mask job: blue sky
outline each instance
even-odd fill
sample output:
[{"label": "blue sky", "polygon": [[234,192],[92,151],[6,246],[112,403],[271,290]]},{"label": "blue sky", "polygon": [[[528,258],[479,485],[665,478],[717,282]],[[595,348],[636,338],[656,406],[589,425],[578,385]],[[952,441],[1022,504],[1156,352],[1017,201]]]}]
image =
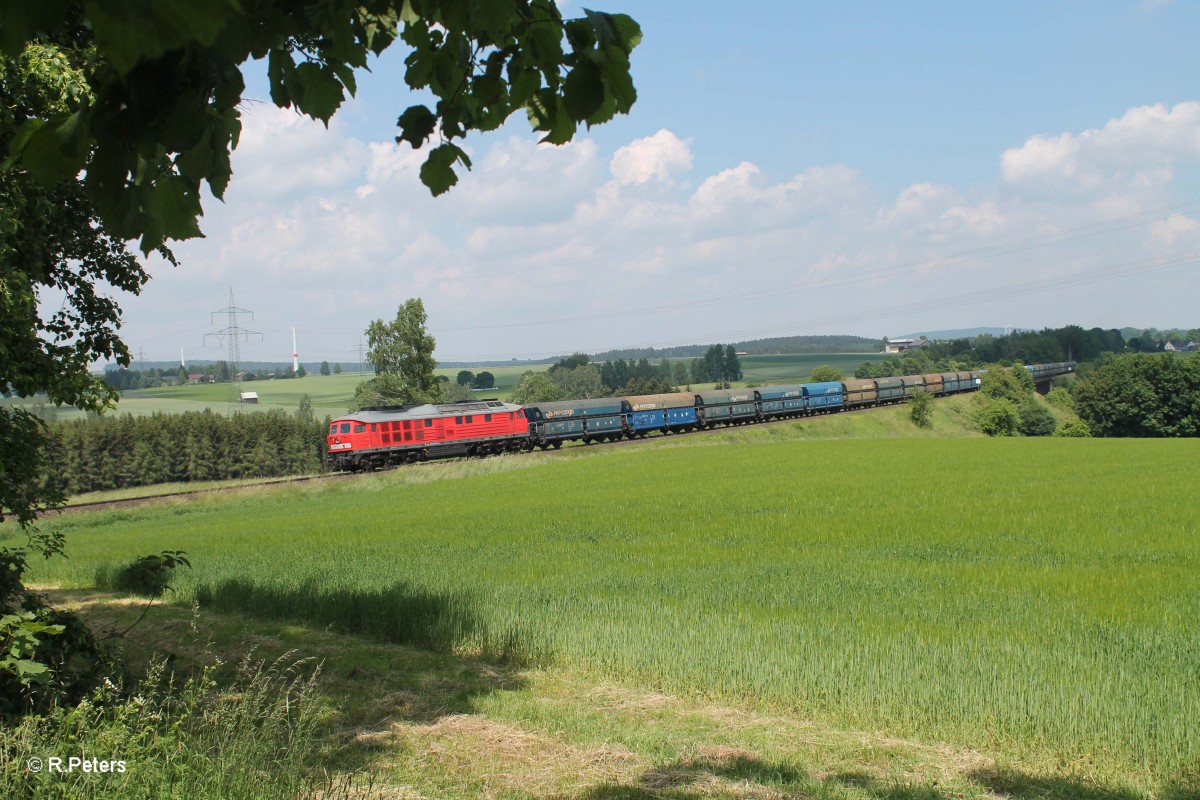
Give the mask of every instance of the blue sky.
[{"label": "blue sky", "polygon": [[[1200,60],[1196,54],[1200,5],[1180,2],[1070,3],[640,3],[593,1],[597,8],[634,15],[646,34],[632,61],[640,98],[631,115],[581,134],[567,147],[539,146],[522,119],[468,142],[477,166],[445,198],[430,199],[415,177],[421,154],[393,145],[395,118],[415,99],[402,89],[402,50],[385,54],[328,130],[265,103],[250,103],[226,203],[207,202],[204,240],[178,244],[179,269],[158,265],[142,298],[124,298],[126,340],[150,360],[220,358],[221,350],[203,345],[211,311],[226,306],[230,287],[264,336],[243,346],[244,358],[287,361],[291,325],[297,325],[302,360],[354,361],[358,336],[372,318],[389,317],[406,297],[423,297],[442,360],[492,359],[797,334],[845,333],[872,336],[975,325],[1195,326],[1200,244]],[[261,75],[250,68],[250,93],[265,96]]]}]

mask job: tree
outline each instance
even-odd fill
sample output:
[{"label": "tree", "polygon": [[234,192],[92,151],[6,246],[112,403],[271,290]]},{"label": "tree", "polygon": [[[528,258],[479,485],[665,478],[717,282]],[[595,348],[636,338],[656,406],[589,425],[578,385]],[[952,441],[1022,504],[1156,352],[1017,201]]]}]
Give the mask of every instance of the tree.
[{"label": "tree", "polygon": [[446,400],[449,402],[459,402],[470,401],[474,399],[474,394],[470,386],[457,383],[449,383],[445,390]]},{"label": "tree", "polygon": [[475,375],[472,371],[464,369],[459,371],[456,378],[456,383],[459,385],[468,386],[472,384],[475,378]]},{"label": "tree", "polygon": [[920,428],[931,428],[933,411],[931,395],[923,389],[917,388],[909,398],[910,419]]},{"label": "tree", "polygon": [[303,378],[307,375],[307,371],[303,365],[299,365],[295,373],[295,377],[299,378]]},{"label": "tree", "polygon": [[340,363],[335,363],[333,366],[333,374],[341,374],[343,370]]},{"label": "tree", "polygon": [[1077,414],[1088,426],[1093,435],[1099,437],[1191,437],[1200,435],[1200,369],[1200,353],[1181,358],[1169,353],[1125,354],[1101,359],[1093,370],[1076,383],[1073,393]]},{"label": "tree", "polygon": [[555,368],[550,370],[548,374],[560,388],[562,397],[568,399],[589,399],[601,397],[606,394],[606,388],[602,380],[600,368],[593,364],[589,364],[565,371]]},{"label": "tree", "polygon": [[[149,277],[119,239],[102,228],[94,203],[74,174],[42,183],[24,170],[0,168],[0,347],[0,387],[23,398],[44,392],[49,402],[99,412],[117,399],[117,390],[89,372],[92,361],[111,360],[128,367],[129,352],[117,333],[121,315],[116,303],[96,290],[103,283],[136,295]],[[17,53],[0,55],[0,75],[5,102],[0,103],[0,153],[8,153],[29,121],[59,116],[87,97],[86,53],[78,48],[37,44]],[[21,411],[0,407],[0,450],[5,451],[5,470],[0,473],[0,506],[24,525],[31,523],[39,512],[56,503],[56,498],[37,490],[38,482],[13,485],[36,470],[45,430]],[[47,292],[56,296],[52,305],[44,310],[38,303]]]},{"label": "tree", "polygon": [[1017,405],[1008,398],[1002,397],[989,400],[975,412],[974,419],[976,424],[980,431],[990,436],[1013,436],[1017,435],[1020,418]]},{"label": "tree", "polygon": [[740,361],[735,349],[732,345],[726,345],[723,363],[723,379],[726,383],[743,379],[743,372]]},{"label": "tree", "polygon": [[586,354],[577,352],[567,357],[561,359],[551,367],[551,372],[558,369],[571,370],[590,364],[590,357]]},{"label": "tree", "polygon": [[477,389],[491,389],[495,387],[495,378],[492,372],[486,371],[482,371],[474,377],[473,387]]},{"label": "tree", "polygon": [[1057,426],[1055,419],[1048,409],[1031,396],[1024,401],[1019,408],[1020,421],[1018,427],[1019,432],[1025,436],[1049,436],[1053,434]]},{"label": "tree", "polygon": [[811,382],[831,382],[844,380],[844,371],[828,365],[819,365],[813,369],[809,377]]},{"label": "tree", "polygon": [[327,376],[331,374],[330,366],[328,361],[322,361],[319,372],[323,376]]},{"label": "tree", "polygon": [[543,372],[535,372],[531,370],[523,373],[511,395],[512,402],[519,404],[528,404],[558,400],[562,397],[560,388]]},{"label": "tree", "polygon": [[998,365],[993,365],[982,374],[979,392],[983,395],[995,399],[1007,399],[1017,407],[1024,402],[1034,391],[1033,380],[1029,372],[1019,365],[1010,369],[1006,369]]},{"label": "tree", "polygon": [[626,15],[586,11],[582,18],[564,20],[554,0],[466,0],[449,4],[432,0],[328,0],[316,5],[275,0],[248,3],[214,0],[199,7],[191,0],[108,0],[101,4],[71,0],[7,4],[0,46],[7,58],[19,57],[28,45],[65,40],[91,53],[86,87],[64,108],[46,110],[21,128],[11,151],[21,166],[50,183],[72,179],[86,168],[81,184],[96,206],[105,230],[120,241],[139,238],[146,253],[170,240],[197,237],[202,182],[221,199],[231,176],[230,153],[239,138],[245,81],[240,68],[251,59],[265,59],[272,102],[326,122],[356,89],[355,73],[400,38],[410,50],[403,79],[410,89],[436,97],[434,108],[415,104],[399,115],[397,139],[418,148],[434,137],[441,143],[430,150],[419,176],[436,196],[456,183],[455,165],[470,167],[468,155],[454,142],[475,130],[496,130],[511,114],[524,109],[532,128],[557,145],[571,140],[579,124],[596,125],[628,111],[636,99],[628,58],[642,37],[639,25]]},{"label": "tree", "polygon": [[420,298],[411,298],[398,308],[395,319],[389,323],[379,320],[372,321],[366,331],[369,347],[366,358],[375,371],[376,378],[359,385],[356,391],[356,403],[360,408],[375,405],[395,405],[437,402],[444,400],[443,385],[434,372],[436,364],[433,354],[436,341],[426,330],[427,316]]},{"label": "tree", "polygon": [[315,416],[311,399],[308,394],[304,394],[301,399],[296,414],[297,418],[301,424],[312,424],[315,420]]}]

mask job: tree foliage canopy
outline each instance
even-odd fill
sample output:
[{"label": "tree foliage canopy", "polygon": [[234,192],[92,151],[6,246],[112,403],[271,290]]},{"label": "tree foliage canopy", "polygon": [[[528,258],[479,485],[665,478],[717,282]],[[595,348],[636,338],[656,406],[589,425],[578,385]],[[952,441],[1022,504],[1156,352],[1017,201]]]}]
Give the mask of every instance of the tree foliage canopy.
[{"label": "tree foliage canopy", "polygon": [[109,233],[121,240],[140,238],[144,253],[171,241],[199,236],[200,190],[203,183],[221,199],[231,178],[230,152],[238,143],[246,61],[266,60],[272,102],[326,122],[357,88],[355,73],[400,39],[408,49],[403,80],[410,88],[436,97],[433,107],[413,105],[399,115],[397,140],[419,147],[436,138],[421,171],[421,180],[437,195],[456,184],[455,165],[471,166],[466,152],[454,142],[473,130],[494,130],[521,108],[545,142],[569,142],[580,123],[594,126],[630,109],[636,98],[628,57],[641,38],[640,26],[626,15],[586,11],[579,19],[564,19],[554,0],[326,0],[320,3],[296,3],[285,0],[156,0],[44,1],[6,4],[0,35],[0,53],[19,57],[30,43],[80,43],[93,46],[92,68],[64,106],[30,118],[21,127],[10,149],[17,163],[52,185],[87,171],[82,183]]},{"label": "tree foliage canopy", "polygon": [[372,321],[366,331],[369,348],[366,358],[373,368],[377,377],[360,385],[356,390],[356,404],[359,408],[373,406],[439,402],[445,399],[443,384],[435,374],[436,362],[433,356],[436,340],[426,330],[427,317],[421,298],[411,298],[398,308],[395,319],[390,323],[379,320]]},{"label": "tree foliage canopy", "polygon": [[1154,355],[1130,354],[1108,357],[1075,386],[1073,395],[1077,412],[1096,437],[1200,437],[1200,354],[1183,357],[1163,353]]}]

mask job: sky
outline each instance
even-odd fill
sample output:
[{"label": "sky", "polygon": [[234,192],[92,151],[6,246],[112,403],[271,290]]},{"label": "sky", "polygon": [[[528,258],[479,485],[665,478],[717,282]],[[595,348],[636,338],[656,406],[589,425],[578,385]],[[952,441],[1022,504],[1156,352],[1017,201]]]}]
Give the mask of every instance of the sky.
[{"label": "sky", "polygon": [[[242,360],[290,361],[294,325],[301,361],[355,363],[369,321],[390,318],[408,297],[422,297],[440,361],[459,362],[536,358],[617,348],[729,342],[773,336],[851,334],[874,338],[975,326],[1199,327],[1200,272],[1200,4],[1187,2],[827,3],[591,0],[598,10],[630,13],[643,27],[644,39],[631,58],[639,97],[630,115],[580,133],[566,146],[540,145],[520,113],[498,131],[467,138],[474,166],[446,196],[431,198],[416,176],[425,153],[394,142],[396,117],[415,101],[402,82],[404,51],[396,46],[359,77],[359,90],[326,127],[269,103],[261,65],[250,65],[244,127],[225,201],[205,200],[204,238],[173,245],[180,267],[148,261],[153,278],[139,297],[122,296],[125,341],[142,361],[217,360],[228,350],[219,338],[232,291],[241,327],[261,333],[240,343]],[[569,17],[583,9],[573,0],[559,4]]]}]

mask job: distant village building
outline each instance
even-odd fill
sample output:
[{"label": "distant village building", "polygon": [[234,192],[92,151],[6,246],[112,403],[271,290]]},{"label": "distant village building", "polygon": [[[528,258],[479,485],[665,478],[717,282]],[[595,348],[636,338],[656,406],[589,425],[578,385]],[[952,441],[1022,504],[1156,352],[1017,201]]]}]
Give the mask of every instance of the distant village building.
[{"label": "distant village building", "polygon": [[203,373],[188,373],[187,377],[188,381],[194,384],[199,384],[208,382],[208,377]]},{"label": "distant village building", "polygon": [[908,350],[928,346],[931,342],[924,335],[916,339],[905,338],[889,339],[884,339],[885,347],[884,352],[890,354],[897,354],[902,353]]},{"label": "distant village building", "polygon": [[247,404],[258,404],[259,400],[259,395],[255,392],[242,392],[240,395],[240,402]]}]

